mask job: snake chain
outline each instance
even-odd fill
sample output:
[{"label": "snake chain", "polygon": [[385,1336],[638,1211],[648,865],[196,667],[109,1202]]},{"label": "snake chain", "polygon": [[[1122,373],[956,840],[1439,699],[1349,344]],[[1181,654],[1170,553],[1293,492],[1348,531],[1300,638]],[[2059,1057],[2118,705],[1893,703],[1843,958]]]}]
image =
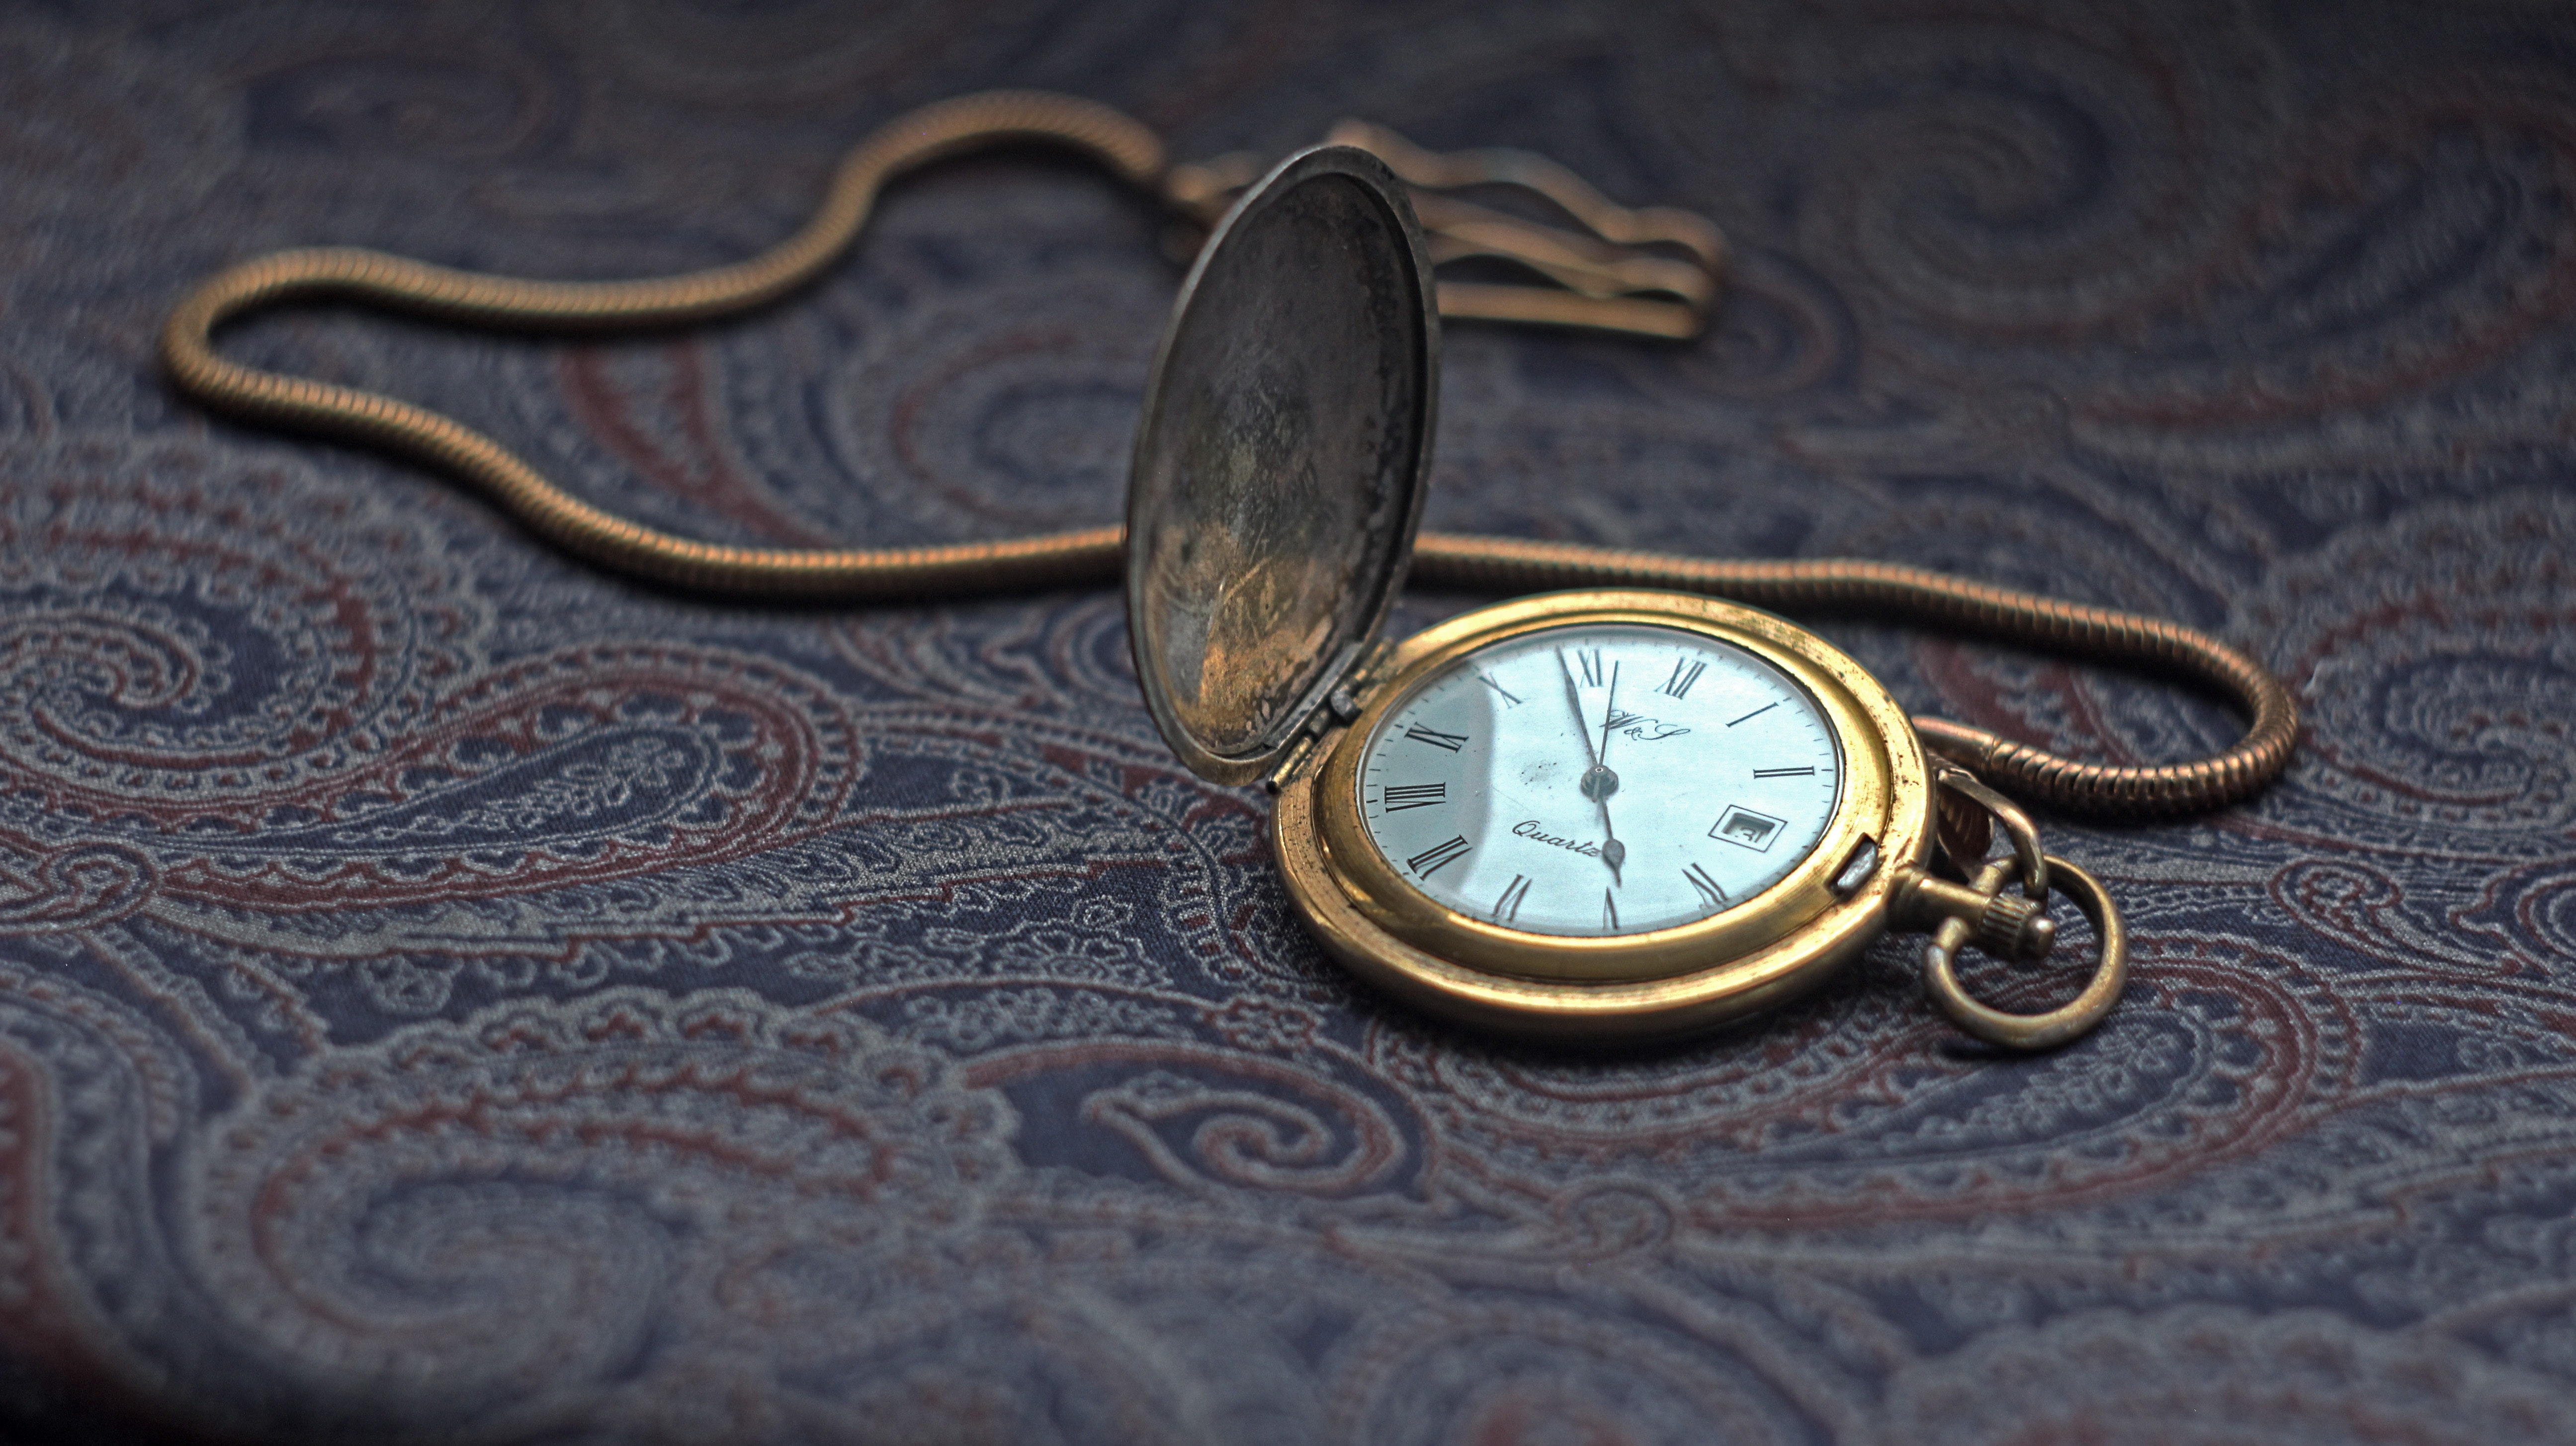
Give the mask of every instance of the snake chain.
[{"label": "snake chain", "polygon": [[[260,425],[335,436],[400,453],[471,482],[540,536],[602,567],[683,587],[746,597],[922,600],[1020,588],[1115,581],[1123,559],[1122,529],[1108,526],[1006,540],[892,549],[747,547],[704,542],[649,528],[574,498],[494,439],[437,412],[376,393],[245,366],[216,351],[213,334],[226,321],[263,308],[322,299],[351,301],[482,328],[556,332],[666,327],[727,316],[774,301],[811,282],[846,252],[888,180],[940,158],[1000,143],[1041,142],[1082,152],[1187,214],[1207,210],[1204,178],[1167,164],[1161,141],[1138,121],[1090,101],[1036,92],[988,92],[930,105],[889,122],[847,153],[812,219],[777,247],[735,264],[673,277],[601,282],[538,281],[469,273],[357,248],[293,249],[250,260],[212,276],[179,304],[161,335],[161,358],[176,388],[208,407]],[[2096,661],[2128,664],[2186,679],[2234,700],[2251,718],[2243,738],[2220,754],[2179,764],[2119,767],[2082,763],[1946,719],[1916,718],[1924,745],[2028,800],[2077,811],[2140,814],[2207,810],[2247,797],[2285,767],[2297,735],[2296,709],[2285,687],[2262,665],[2209,635],[2147,616],[2066,602],[1905,566],[1853,560],[1727,561],[1488,537],[1422,533],[1411,575],[1429,586],[1511,593],[1591,586],[1649,586],[1715,594],[1769,609],[1892,615]],[[1582,306],[1652,310],[1652,304],[1550,292],[1522,318],[1583,322]],[[1448,313],[1495,316],[1490,287],[1443,288]],[[1428,163],[1418,156],[1387,155],[1401,173]]]}]

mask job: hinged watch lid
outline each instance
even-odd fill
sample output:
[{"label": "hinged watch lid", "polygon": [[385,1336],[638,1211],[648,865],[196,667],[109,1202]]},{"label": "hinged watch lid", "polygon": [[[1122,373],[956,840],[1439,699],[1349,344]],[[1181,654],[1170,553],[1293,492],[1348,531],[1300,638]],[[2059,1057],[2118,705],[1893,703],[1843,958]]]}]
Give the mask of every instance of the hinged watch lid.
[{"label": "hinged watch lid", "polygon": [[1439,346],[1435,296],[1418,223],[1398,181],[1375,156],[1350,147],[1318,147],[1292,156],[1246,193],[1216,228],[1185,283],[1150,379],[1130,477],[1125,581],[1130,637],[1145,700],[1166,741],[1195,773],[1217,783],[1241,783],[1271,772],[1381,627],[1405,576],[1423,504],[1435,419]]}]

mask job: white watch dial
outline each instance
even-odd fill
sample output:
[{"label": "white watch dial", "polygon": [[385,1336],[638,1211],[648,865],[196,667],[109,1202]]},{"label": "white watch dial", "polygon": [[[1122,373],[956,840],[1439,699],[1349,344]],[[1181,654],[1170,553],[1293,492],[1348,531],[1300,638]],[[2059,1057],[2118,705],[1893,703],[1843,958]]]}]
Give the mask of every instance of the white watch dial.
[{"label": "white watch dial", "polygon": [[1688,924],[1748,900],[1784,877],[1814,850],[1834,817],[1842,789],[1842,757],[1834,731],[1805,688],[1754,654],[1698,632],[1640,624],[1600,624],[1541,630],[1478,650],[1424,679],[1384,715],[1365,745],[1357,800],[1369,834],[1399,877],[1452,910],[1504,928],[1553,936],[1621,936]]}]

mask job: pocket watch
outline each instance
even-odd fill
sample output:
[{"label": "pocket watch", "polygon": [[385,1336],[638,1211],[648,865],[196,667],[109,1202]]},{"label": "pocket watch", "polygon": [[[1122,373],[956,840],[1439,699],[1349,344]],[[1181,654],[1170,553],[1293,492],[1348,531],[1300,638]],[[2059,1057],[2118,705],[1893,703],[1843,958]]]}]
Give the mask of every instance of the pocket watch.
[{"label": "pocket watch", "polygon": [[[1134,659],[1152,718],[1182,761],[1211,782],[1272,781],[1271,842],[1290,897],[1309,932],[1347,969],[1419,1007],[1483,1029],[1570,1040],[1634,1040],[1686,1034],[1783,1002],[1817,986],[1893,926],[1933,929],[1925,971],[1935,1002],[1973,1035],[2038,1048],[2084,1033],[2116,1000],[2126,960],[2119,915],[2090,875],[2040,852],[2026,816],[1964,771],[1927,755],[1903,709],[1865,668],[1815,634],[1770,613],[1708,596],[1629,587],[1552,592],[1470,611],[1393,645],[1378,639],[1405,574],[1421,512],[1435,425],[1440,332],[1423,240],[1401,185],[1368,151],[1326,146],[1291,157],[1236,203],[1191,270],[1155,363],[1131,472],[1124,580]],[[2047,954],[2055,935],[2041,902],[2054,886],[2094,922],[2101,959],[2077,1000],[2041,1015],[2002,1014],[1968,997],[1954,967],[1963,944],[2022,959]],[[2013,842],[2011,854],[1988,864],[1975,823],[1991,817]]]},{"label": "pocket watch", "polygon": [[[2099,812],[2175,812],[2233,803],[2280,773],[2297,742],[2296,703],[2268,669],[2218,640],[2169,622],[1868,561],[1730,562],[1488,537],[1420,536],[1423,571],[1468,588],[1538,591],[1391,644],[1378,637],[1414,552],[1435,422],[1440,314],[1686,339],[1704,324],[1724,270],[1724,237],[1704,218],[1667,208],[1622,209],[1543,159],[1506,150],[1434,155],[1362,124],[1260,178],[1246,156],[1175,165],[1138,121],[1072,96],[996,91],[938,102],[890,121],[851,150],[808,227],[758,257],[678,277],[556,282],[466,273],[365,249],[279,251],[228,267],[194,288],[164,324],[161,359],[179,391],[241,420],[374,444],[459,476],[575,555],[653,582],[744,597],[914,600],[1107,578],[1123,568],[1137,669],[1152,717],[1185,763],[1212,781],[1272,783],[1274,852],[1301,918],[1331,954],[1364,977],[1428,1009],[1493,1029],[1579,1040],[1657,1037],[1712,1025],[1811,989],[1888,928],[1929,928],[1922,975],[1933,1003],[1973,1036],[2040,1048],[2086,1031],[2116,1000],[2126,955],[2119,914],[2089,874],[2043,852],[2027,817],[1968,768],[2061,806]],[[1209,228],[1156,361],[1131,479],[1128,527],[909,548],[770,548],[703,542],[612,514],[564,490],[496,440],[411,402],[224,358],[216,330],[257,310],[328,299],[510,330],[657,328],[737,314],[816,280],[856,236],[887,179],[950,154],[1033,139],[1073,147]],[[1709,590],[1791,606],[1853,605],[2180,676],[2243,705],[2250,727],[2235,747],[2189,763],[2133,767],[2084,764],[1943,719],[1907,719],[1869,673],[1809,631]],[[1955,966],[1962,947],[2034,959],[2055,941],[2042,905],[2054,889],[2093,922],[2099,959],[2077,999],[2037,1016],[2001,1013],[1968,996]],[[1443,192],[1501,186],[1557,208],[1580,230],[1530,224]],[[1538,286],[1430,281],[1426,255],[1522,268]],[[1409,196],[1441,208],[1427,248]],[[1997,826],[2011,848],[1985,859]]]}]

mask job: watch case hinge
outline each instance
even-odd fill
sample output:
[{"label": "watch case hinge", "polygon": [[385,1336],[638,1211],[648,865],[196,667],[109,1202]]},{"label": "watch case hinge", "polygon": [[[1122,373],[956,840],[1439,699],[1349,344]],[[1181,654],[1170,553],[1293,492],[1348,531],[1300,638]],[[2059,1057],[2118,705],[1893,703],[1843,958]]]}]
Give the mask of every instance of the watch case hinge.
[{"label": "watch case hinge", "polygon": [[1354,721],[1367,705],[1379,681],[1377,674],[1394,653],[1396,645],[1392,641],[1378,640],[1367,645],[1365,651],[1345,673],[1340,693],[1348,697],[1351,709],[1350,717],[1341,720],[1345,723]]},{"label": "watch case hinge", "polygon": [[1265,786],[1272,795],[1278,793],[1315,751],[1318,741],[1336,727],[1347,727],[1362,715],[1374,690],[1374,673],[1393,650],[1393,644],[1382,640],[1371,643],[1356,641],[1345,645],[1334,665],[1328,668],[1308,697],[1299,729],[1281,762],[1265,779]]},{"label": "watch case hinge", "polygon": [[1265,778],[1264,785],[1267,792],[1275,796],[1283,790],[1296,773],[1314,753],[1320,733],[1311,732],[1297,737],[1279,767]]}]

